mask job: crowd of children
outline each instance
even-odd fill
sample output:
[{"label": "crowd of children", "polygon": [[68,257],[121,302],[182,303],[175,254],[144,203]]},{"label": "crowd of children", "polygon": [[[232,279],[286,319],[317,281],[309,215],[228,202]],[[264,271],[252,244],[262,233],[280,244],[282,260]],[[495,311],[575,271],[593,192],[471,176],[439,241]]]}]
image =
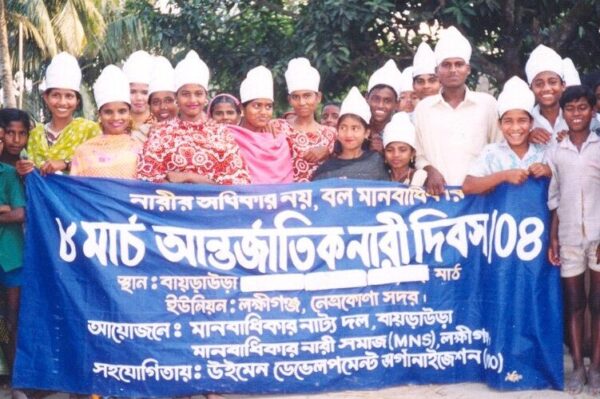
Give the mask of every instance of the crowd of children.
[{"label": "crowd of children", "polygon": [[[216,94],[209,103],[209,68],[193,50],[173,68],[169,60],[140,51],[133,53],[120,68],[111,64],[104,69],[93,87],[99,123],[74,116],[81,105],[81,72],[76,59],[65,52],[57,55],[47,68],[42,96],[51,118],[44,124],[36,124],[25,112],[15,109],[0,109],[0,282],[6,289],[6,320],[11,345],[3,349],[11,365],[13,360],[21,278],[25,197],[23,185],[25,175],[37,168],[41,174],[64,173],[80,176],[137,179],[160,183],[245,184],[291,183],[333,178],[385,180],[421,187],[431,194],[439,194],[448,186],[461,186],[466,194],[488,193],[502,183],[522,184],[529,178],[551,178],[547,207],[552,211],[549,261],[562,268],[567,339],[575,369],[567,379],[566,390],[576,395],[588,383],[591,394],[600,395],[600,216],[594,206],[600,198],[600,139],[594,131],[600,123],[596,117],[596,97],[600,95],[600,83],[593,88],[582,86],[570,59],[563,60],[555,51],[540,44],[531,54],[525,69],[528,83],[515,76],[507,81],[497,100],[488,94],[472,91],[465,85],[470,72],[471,45],[455,27],[444,30],[433,51],[425,42],[418,47],[412,66],[401,72],[392,59],[371,75],[364,95],[354,86],[341,103],[322,103],[319,72],[304,57],[290,60],[285,75],[291,112],[283,119],[274,118],[274,91],[272,73],[262,65],[250,70],[240,86],[239,97],[226,93]],[[587,306],[591,310],[593,349],[589,371],[583,367],[583,313]],[[590,295],[585,294],[583,275],[590,268]]]}]

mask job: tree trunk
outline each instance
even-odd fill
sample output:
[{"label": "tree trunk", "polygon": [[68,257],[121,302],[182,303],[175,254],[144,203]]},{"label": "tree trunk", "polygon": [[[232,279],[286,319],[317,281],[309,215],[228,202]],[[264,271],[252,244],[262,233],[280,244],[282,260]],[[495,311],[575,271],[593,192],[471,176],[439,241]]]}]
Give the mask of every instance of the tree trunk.
[{"label": "tree trunk", "polygon": [[4,107],[16,107],[15,91],[14,87],[11,60],[8,43],[8,38],[7,17],[6,4],[5,0],[0,0],[0,79],[3,90],[3,95]]}]

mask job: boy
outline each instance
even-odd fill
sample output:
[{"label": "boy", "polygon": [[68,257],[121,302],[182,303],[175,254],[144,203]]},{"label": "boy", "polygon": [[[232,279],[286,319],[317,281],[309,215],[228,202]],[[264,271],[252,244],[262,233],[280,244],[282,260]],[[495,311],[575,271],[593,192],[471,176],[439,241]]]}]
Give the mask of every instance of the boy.
[{"label": "boy", "polygon": [[369,124],[371,134],[369,138],[370,145],[370,149],[377,152],[382,153],[383,149],[382,135],[385,127],[390,121],[398,106],[400,91],[400,83],[402,74],[393,60],[388,60],[384,66],[374,72],[371,76],[368,83],[368,93],[366,97],[371,113],[371,117]]},{"label": "boy", "polygon": [[29,132],[33,126],[31,119],[27,113],[21,110],[12,108],[5,108],[0,111],[0,125],[3,129],[3,135],[0,139],[3,143],[4,148],[0,155],[0,162],[8,164],[14,167],[19,159],[22,151],[27,145]]},{"label": "boy", "polygon": [[20,292],[23,248],[24,241],[22,224],[24,220],[25,197],[22,184],[14,168],[4,163],[0,163],[0,284],[6,287],[7,321],[9,333],[9,348],[2,348],[12,369],[14,360]]},{"label": "boy", "polygon": [[[600,200],[600,138],[595,134],[590,134],[590,125],[596,100],[592,91],[587,87],[579,85],[566,88],[559,101],[568,130],[568,137],[547,151],[547,159],[553,175],[549,190],[548,206],[552,213],[549,259],[552,264],[561,267],[561,276],[563,291],[566,332],[574,367],[574,371],[566,381],[565,390],[572,394],[580,393],[586,381],[586,375],[583,363],[583,336],[584,312],[587,304],[590,310],[592,319],[592,356],[587,378],[591,395],[600,395],[600,215],[597,210],[597,205]],[[590,270],[590,289],[589,296],[585,296],[584,275],[587,266]]]},{"label": "boy", "polygon": [[529,136],[533,122],[532,111],[534,104],[534,95],[529,89],[526,83],[516,76],[507,81],[502,92],[498,98],[499,125],[505,140],[501,142],[487,145],[477,159],[473,162],[463,183],[463,193],[468,194],[478,194],[488,192],[492,190],[501,183],[521,184],[525,182],[529,175],[539,178],[543,176],[550,177],[551,173],[550,168],[544,162],[544,147],[529,143]]}]

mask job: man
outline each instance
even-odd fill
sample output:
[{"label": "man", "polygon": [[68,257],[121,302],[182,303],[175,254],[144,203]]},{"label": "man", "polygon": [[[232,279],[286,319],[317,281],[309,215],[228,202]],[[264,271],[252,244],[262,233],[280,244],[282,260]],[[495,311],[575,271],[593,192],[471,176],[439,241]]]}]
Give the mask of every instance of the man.
[{"label": "man", "polygon": [[426,190],[433,195],[441,195],[446,185],[461,186],[471,163],[487,143],[499,141],[500,135],[497,124],[497,109],[496,100],[489,94],[470,91],[465,84],[467,78],[471,71],[469,63],[472,50],[469,42],[456,28],[451,27],[443,32],[435,48],[436,70],[442,89],[438,94],[423,99],[415,109],[416,143],[417,154],[416,167],[427,170]]}]

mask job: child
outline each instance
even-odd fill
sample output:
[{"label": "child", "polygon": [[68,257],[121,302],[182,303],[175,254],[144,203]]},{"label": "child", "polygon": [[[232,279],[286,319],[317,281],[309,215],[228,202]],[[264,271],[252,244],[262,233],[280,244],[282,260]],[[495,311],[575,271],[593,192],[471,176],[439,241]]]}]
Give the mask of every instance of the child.
[{"label": "child", "polygon": [[371,118],[368,122],[371,130],[369,140],[370,149],[379,152],[383,152],[382,135],[384,127],[390,121],[392,116],[396,111],[398,107],[398,101],[400,93],[400,83],[402,74],[393,60],[388,60],[384,66],[374,72],[371,76],[368,83],[368,88],[367,101],[370,108]]},{"label": "child", "polygon": [[369,106],[356,87],[353,87],[342,104],[337,129],[339,142],[342,149],[336,158],[328,158],[315,172],[312,180],[318,180],[330,178],[345,178],[379,180],[388,180],[388,176],[385,170],[383,160],[379,153],[368,150],[365,145],[369,134],[368,122],[371,117]]},{"label": "child", "polygon": [[8,347],[3,347],[3,351],[7,356],[8,363],[12,369],[14,360],[20,292],[23,249],[24,240],[22,224],[24,220],[25,195],[21,182],[14,168],[8,164],[0,163],[0,282],[6,289],[7,323],[9,335]]},{"label": "child", "polygon": [[544,162],[544,147],[534,144],[529,144],[530,131],[533,123],[532,110],[534,103],[534,95],[529,89],[526,83],[516,76],[507,81],[502,92],[498,98],[499,125],[505,139],[504,141],[487,145],[477,159],[473,162],[463,183],[463,193],[468,194],[477,194],[489,192],[502,183],[521,184],[526,181],[529,175],[539,178],[543,176],[551,177],[550,168]]},{"label": "child", "polygon": [[555,51],[543,45],[539,45],[532,52],[526,64],[525,68],[528,81],[535,96],[537,105],[534,107],[533,112],[534,123],[530,141],[539,144],[548,144],[556,140],[558,134],[566,130],[567,128],[560,109],[559,100],[565,88],[565,83],[563,77],[563,60]]},{"label": "child", "polygon": [[386,126],[384,130],[383,137],[384,152],[385,162],[390,170],[390,180],[409,185],[423,186],[428,174],[423,170],[415,170],[414,165],[414,159],[416,154],[415,145],[415,128],[406,112],[400,112],[395,114],[390,122]]},{"label": "child", "polygon": [[4,132],[3,144],[4,148],[0,156],[0,162],[8,164],[14,167],[19,159],[20,153],[27,145],[29,134],[33,124],[28,114],[22,110],[11,108],[2,109],[1,125]]},{"label": "child", "polygon": [[[550,149],[546,155],[553,175],[549,190],[548,206],[552,212],[551,239],[549,251],[549,259],[552,264],[561,267],[561,276],[563,291],[566,332],[574,367],[573,372],[566,381],[565,390],[572,394],[580,393],[586,381],[586,375],[583,360],[583,338],[584,312],[587,304],[590,310],[592,319],[592,356],[587,378],[591,395],[600,395],[600,215],[596,207],[600,199],[600,136],[590,133],[590,125],[596,100],[592,91],[587,87],[579,85],[566,88],[560,99],[560,104],[568,129],[568,137]],[[586,295],[584,283],[584,273],[589,266],[590,270],[590,293]]]}]

